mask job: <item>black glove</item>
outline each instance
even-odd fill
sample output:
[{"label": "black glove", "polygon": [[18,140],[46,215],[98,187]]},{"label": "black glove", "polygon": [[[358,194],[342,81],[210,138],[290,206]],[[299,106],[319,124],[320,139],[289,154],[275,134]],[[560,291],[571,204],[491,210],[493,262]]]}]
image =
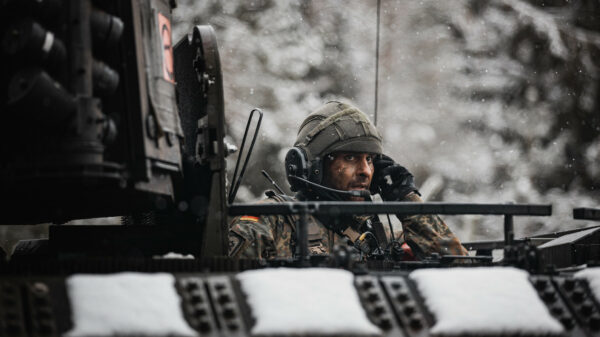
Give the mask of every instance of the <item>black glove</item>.
[{"label": "black glove", "polygon": [[374,161],[374,166],[375,170],[370,189],[372,194],[379,193],[384,201],[402,201],[409,193],[414,192],[420,195],[414,183],[414,176],[405,168],[397,163],[391,158],[385,155],[380,155]]}]

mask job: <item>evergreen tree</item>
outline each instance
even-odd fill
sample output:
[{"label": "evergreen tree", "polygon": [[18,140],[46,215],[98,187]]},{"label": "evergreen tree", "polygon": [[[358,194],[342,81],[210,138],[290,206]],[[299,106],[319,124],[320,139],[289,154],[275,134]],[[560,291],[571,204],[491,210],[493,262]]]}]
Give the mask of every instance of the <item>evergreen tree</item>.
[{"label": "evergreen tree", "polygon": [[[491,140],[483,143],[494,155],[494,184],[509,199],[519,202],[549,202],[559,204],[554,213],[568,206],[592,206],[600,187],[600,101],[598,75],[600,42],[599,27],[600,6],[597,1],[541,1],[502,0],[498,1],[465,1],[462,10],[457,10],[445,18],[464,57],[464,64],[455,86],[457,98],[466,100],[480,111],[463,120],[464,133],[477,133]],[[554,230],[566,221],[564,215],[558,222],[556,218],[548,222]],[[476,194],[487,193],[485,187]]]}]

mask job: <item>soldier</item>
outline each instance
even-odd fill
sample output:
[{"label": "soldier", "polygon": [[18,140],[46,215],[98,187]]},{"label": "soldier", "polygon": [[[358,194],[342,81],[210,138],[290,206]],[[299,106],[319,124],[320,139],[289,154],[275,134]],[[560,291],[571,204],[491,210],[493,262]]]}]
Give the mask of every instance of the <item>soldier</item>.
[{"label": "soldier", "polygon": [[[286,169],[292,190],[298,191],[296,200],[337,200],[370,201],[370,197],[365,198],[365,190],[374,194],[379,193],[383,201],[401,201],[422,202],[411,173],[388,156],[383,155],[381,137],[364,113],[349,104],[332,101],[310,114],[301,124],[295,144],[286,157]],[[330,254],[336,244],[352,244],[367,255],[384,250],[392,243],[397,246],[402,245],[405,256],[422,258],[433,253],[456,255],[467,255],[467,251],[438,215],[425,215],[399,216],[403,229],[400,237],[404,243],[391,239],[390,232],[386,234],[381,223],[376,215],[358,216],[309,217],[308,231],[309,253],[313,255]],[[242,216],[234,218],[229,227],[229,255],[238,258],[291,258],[296,251],[296,232],[297,216],[272,215],[268,216]],[[269,191],[262,203],[292,201],[293,198]],[[299,166],[298,160],[304,161],[310,169],[303,175],[293,170]],[[342,191],[360,191],[352,196]]]}]

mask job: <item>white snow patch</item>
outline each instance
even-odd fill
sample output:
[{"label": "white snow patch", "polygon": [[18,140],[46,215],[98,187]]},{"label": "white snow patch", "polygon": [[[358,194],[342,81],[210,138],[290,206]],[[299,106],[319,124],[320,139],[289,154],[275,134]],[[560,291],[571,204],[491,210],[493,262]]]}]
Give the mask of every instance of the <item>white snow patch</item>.
[{"label": "white snow patch", "polygon": [[382,331],[369,321],[361,304],[353,282],[354,278],[352,273],[342,270],[319,268],[297,269],[280,268],[276,269],[246,271],[237,275],[257,323],[251,330],[251,334],[282,335],[298,335],[311,334],[328,335],[332,334],[341,335],[380,335]]},{"label": "white snow patch", "polygon": [[66,337],[128,335],[151,336],[170,335],[185,336],[197,336],[196,332],[184,320],[179,297],[174,287],[175,279],[172,275],[164,273],[153,274],[131,273],[121,273],[106,275],[75,275],[68,278],[66,284],[72,309],[73,329],[65,334]]},{"label": "white snow patch", "polygon": [[186,254],[186,255],[179,253],[172,252],[168,252],[167,254],[160,256],[161,255],[153,256],[154,259],[194,259],[194,256],[191,254]]},{"label": "white snow patch", "polygon": [[477,335],[488,334],[530,334],[534,335],[557,334],[563,332],[563,326],[552,317],[529,281],[527,272],[513,268],[492,267],[483,268],[422,269],[412,272],[409,277],[416,282],[419,290],[425,299],[425,303],[436,319],[436,323],[431,329],[430,334],[448,335],[473,334]]},{"label": "white snow patch", "polygon": [[588,281],[589,286],[597,301],[600,301],[600,267],[596,267],[594,268],[589,268],[578,272],[574,274],[574,278],[584,279]]}]

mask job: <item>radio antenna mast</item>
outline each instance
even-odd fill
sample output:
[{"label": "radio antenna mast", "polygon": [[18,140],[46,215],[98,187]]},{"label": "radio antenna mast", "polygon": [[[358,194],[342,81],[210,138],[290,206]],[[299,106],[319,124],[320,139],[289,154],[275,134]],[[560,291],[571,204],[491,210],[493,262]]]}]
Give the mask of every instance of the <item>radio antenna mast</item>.
[{"label": "radio antenna mast", "polygon": [[380,32],[380,18],[381,0],[377,0],[377,13],[376,36],[376,50],[375,63],[376,61],[375,68],[375,82],[374,115],[374,124],[376,127],[377,123],[378,99],[379,66],[379,54]]}]

